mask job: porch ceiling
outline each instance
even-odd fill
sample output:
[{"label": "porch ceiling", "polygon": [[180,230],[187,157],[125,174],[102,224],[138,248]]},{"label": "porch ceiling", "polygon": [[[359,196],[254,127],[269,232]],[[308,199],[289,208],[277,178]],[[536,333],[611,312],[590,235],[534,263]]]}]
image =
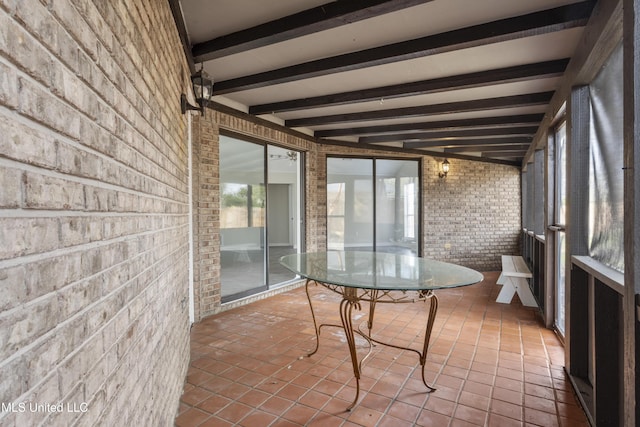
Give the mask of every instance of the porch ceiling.
[{"label": "porch ceiling", "polygon": [[328,3],[324,0],[217,0],[179,0],[184,22],[184,36],[196,64],[202,63],[204,68],[215,80],[213,101],[314,136],[318,143],[355,144],[364,148],[384,146],[399,150],[520,165],[545,114],[550,116],[550,100],[560,84],[596,2],[568,0],[537,0],[533,2],[506,0],[345,0]]}]

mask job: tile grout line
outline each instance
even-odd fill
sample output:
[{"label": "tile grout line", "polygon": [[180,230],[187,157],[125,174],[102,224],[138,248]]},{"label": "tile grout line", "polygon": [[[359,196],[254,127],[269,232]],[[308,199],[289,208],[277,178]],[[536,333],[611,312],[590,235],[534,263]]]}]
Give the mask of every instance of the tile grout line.
[{"label": "tile grout line", "polygon": [[[364,365],[358,407],[350,413],[340,412],[339,402],[355,391],[349,353],[344,354],[345,341],[339,330],[323,335],[324,351],[310,359],[301,355],[315,338],[302,320],[302,307],[263,303],[228,317],[218,317],[193,335],[192,346],[191,375],[203,375],[195,378],[200,384],[185,383],[185,389],[195,390],[192,404],[181,400],[179,416],[192,409],[197,412],[185,415],[177,425],[212,425],[225,419],[218,414],[236,403],[240,412],[225,412],[237,425],[257,423],[272,427],[279,424],[354,425],[382,427],[394,422],[418,425],[421,420],[439,420],[441,425],[453,426],[462,421],[484,425],[503,420],[524,424],[525,373],[531,372],[529,393],[536,397],[536,386],[546,387],[550,378],[552,388],[556,423],[560,423],[560,401],[561,379],[554,380],[553,360],[560,359],[562,348],[544,334],[539,323],[532,320],[531,313],[518,306],[498,306],[490,301],[494,286],[489,283],[486,288],[463,294],[443,292],[441,303],[443,317],[437,317],[428,350],[427,375],[434,386],[446,376],[443,412],[433,412],[434,395],[417,388],[422,384],[419,364],[413,351],[383,349],[382,345],[374,347],[372,355]],[[409,309],[381,309],[375,335],[383,341],[414,348],[423,336],[425,308],[411,303]],[[536,423],[554,419],[547,402],[532,400],[529,420]],[[334,320],[333,301],[327,301],[316,311]],[[506,404],[493,413],[492,406],[498,378],[502,387],[497,402]],[[196,406],[215,395],[227,400],[212,400],[208,406],[216,411],[211,413]],[[273,397],[285,400],[272,402],[272,413],[259,407]],[[278,381],[278,387],[260,387],[269,381]],[[355,320],[362,327],[367,317],[363,315]],[[206,383],[222,392],[211,391],[201,386]],[[325,387],[316,388],[321,381],[331,381]],[[462,418],[454,418],[463,406]],[[500,362],[505,370],[498,376]],[[359,340],[360,354],[365,351]],[[569,420],[580,420],[573,414]],[[226,404],[216,409],[217,402]]]}]

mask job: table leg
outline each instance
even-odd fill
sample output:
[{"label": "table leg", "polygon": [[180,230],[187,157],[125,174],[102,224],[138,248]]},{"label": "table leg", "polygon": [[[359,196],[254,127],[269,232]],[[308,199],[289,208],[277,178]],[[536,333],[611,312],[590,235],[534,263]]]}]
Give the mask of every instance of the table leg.
[{"label": "table leg", "polygon": [[348,412],[355,406],[359,398],[360,386],[360,365],[358,361],[355,342],[355,334],[352,321],[352,312],[354,307],[359,310],[361,309],[360,302],[357,295],[357,290],[352,288],[345,288],[343,299],[340,304],[340,314],[344,330],[350,353],[355,379],[356,377],[356,395],[352,404],[347,409]]},{"label": "table leg", "polygon": [[308,300],[312,316],[314,328],[316,336],[316,346],[314,350],[306,356],[310,357],[318,351],[319,347],[319,328],[317,324],[315,315],[311,298],[309,292],[309,285],[312,281],[309,279],[307,279],[305,286],[306,293]]},{"label": "table leg", "polygon": [[[361,299],[356,288],[345,287],[341,293],[342,297],[340,308],[341,325],[333,324],[322,324],[318,326],[309,290],[309,286],[312,282],[317,284],[318,282],[308,279],[306,283],[305,288],[311,311],[316,337],[316,347],[308,356],[313,356],[318,350],[320,333],[322,326],[343,327],[349,349],[356,385],[356,396],[346,411],[350,411],[359,400],[362,363],[371,355],[373,343],[377,343],[395,348],[414,352],[419,355],[422,379],[429,392],[437,390],[426,381],[425,374],[425,367],[429,344],[438,306],[437,296],[430,291],[421,292],[421,299],[430,303],[422,351],[379,341],[373,338],[371,334],[376,304],[379,300],[378,292],[374,290],[368,296],[366,300],[370,302],[369,311],[369,317],[367,323],[368,330],[366,334],[359,329],[354,329],[352,314],[354,307],[361,311]],[[369,343],[369,353],[359,362],[356,346],[355,333],[360,335]]]},{"label": "table leg", "polygon": [[428,318],[426,328],[424,340],[422,353],[420,355],[420,361],[422,372],[422,378],[423,382],[427,388],[431,391],[437,390],[435,388],[428,384],[425,378],[425,367],[430,338],[432,332],[433,326],[437,312],[438,305],[438,301],[436,295],[430,292],[424,296],[430,300],[430,305]]},{"label": "table leg", "polygon": [[367,323],[368,331],[368,335],[370,339],[371,337],[371,332],[372,330],[375,311],[378,295],[378,291],[376,290],[371,290],[371,293],[369,307],[369,317]]}]

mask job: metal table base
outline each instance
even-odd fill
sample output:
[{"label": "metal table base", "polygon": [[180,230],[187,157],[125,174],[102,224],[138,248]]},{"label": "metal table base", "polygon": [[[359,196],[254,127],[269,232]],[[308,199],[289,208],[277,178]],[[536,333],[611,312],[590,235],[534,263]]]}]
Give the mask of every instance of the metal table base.
[{"label": "metal table base", "polygon": [[[355,288],[324,283],[316,280],[307,279],[305,288],[311,311],[316,337],[316,347],[307,357],[313,356],[319,350],[320,332],[324,326],[343,328],[350,353],[356,384],[356,394],[352,403],[347,409],[348,412],[357,404],[360,392],[360,381],[363,363],[371,354],[374,343],[398,349],[410,351],[418,354],[421,367],[422,379],[429,392],[436,390],[425,379],[425,367],[430,338],[438,306],[437,296],[430,290],[416,291],[418,299],[409,298],[405,292]],[[372,330],[376,305],[380,303],[404,303],[425,302],[429,301],[429,312],[425,330],[424,342],[421,350],[391,344],[372,338],[371,334]],[[310,284],[320,285],[342,296],[340,304],[340,316],[342,325],[322,323],[318,325],[313,307],[312,299],[308,289]],[[354,309],[362,310],[361,302],[369,302],[369,316],[367,322],[367,332],[362,332],[359,327],[354,329],[352,313]],[[369,350],[363,358],[359,361],[356,349],[356,333],[364,338],[369,345]]]}]

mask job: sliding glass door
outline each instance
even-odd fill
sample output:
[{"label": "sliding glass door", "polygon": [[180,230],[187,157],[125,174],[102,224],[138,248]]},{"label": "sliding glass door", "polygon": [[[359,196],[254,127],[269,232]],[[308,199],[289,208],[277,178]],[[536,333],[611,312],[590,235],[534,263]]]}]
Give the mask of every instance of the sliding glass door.
[{"label": "sliding glass door", "polygon": [[221,135],[220,140],[220,223],[221,291],[222,301],[225,302],[266,290],[271,286],[293,279],[294,275],[280,267],[278,260],[280,256],[301,249],[301,153]]},{"label": "sliding glass door", "polygon": [[329,157],[327,161],[327,248],[335,250],[374,250],[384,252],[393,252],[418,254],[419,230],[419,162],[412,160],[364,159]]}]

